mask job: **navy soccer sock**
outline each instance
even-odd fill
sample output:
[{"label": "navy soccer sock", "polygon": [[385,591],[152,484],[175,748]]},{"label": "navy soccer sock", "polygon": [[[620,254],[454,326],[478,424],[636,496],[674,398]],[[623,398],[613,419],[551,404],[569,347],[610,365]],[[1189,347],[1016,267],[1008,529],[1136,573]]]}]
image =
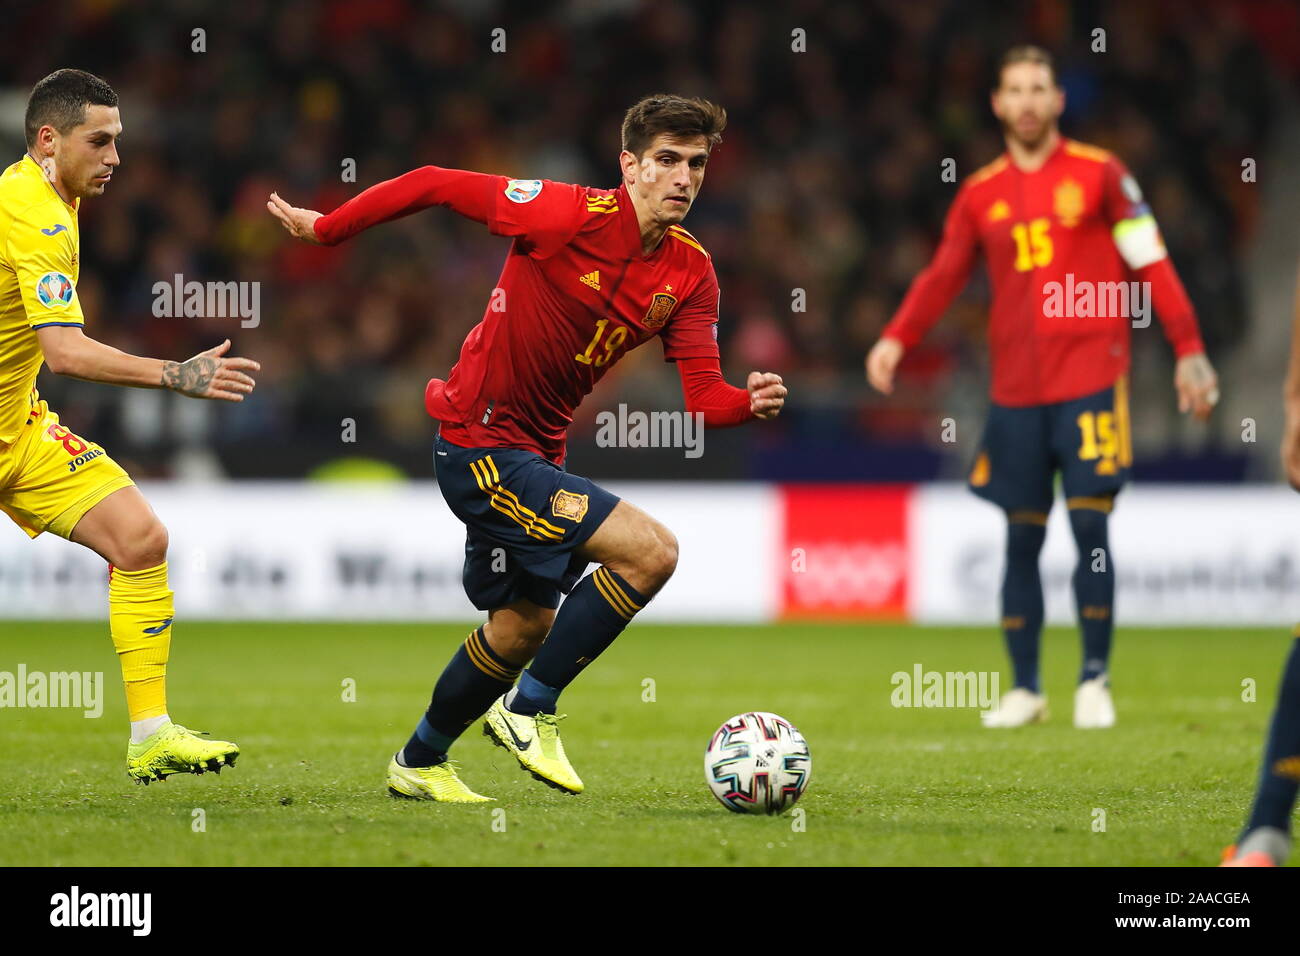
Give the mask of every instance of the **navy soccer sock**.
[{"label": "navy soccer sock", "polygon": [[1032,512],[1017,512],[1009,515],[1006,554],[1006,567],[1002,589],[1002,627],[1013,670],[1014,686],[1026,688],[1035,693],[1039,693],[1039,646],[1044,614],[1044,603],[1039,566],[1039,555],[1046,535],[1046,515]]},{"label": "navy soccer sock", "polygon": [[1264,826],[1275,827],[1288,833],[1300,786],[1300,638],[1293,642],[1284,670],[1277,704],[1270,726],[1257,793],[1245,832]]},{"label": "navy soccer sock", "polygon": [[550,632],[539,653],[521,677],[517,691],[506,700],[510,711],[521,714],[554,713],[559,694],[576,678],[581,671],[611,645],[647,600],[618,575],[602,566],[579,582],[563,602]]},{"label": "navy soccer sock", "polygon": [[454,655],[436,684],[429,707],[401,754],[401,763],[409,767],[422,767],[442,763],[452,743],[471,723],[487,711],[494,699],[510,688],[521,668],[506,661],[491,649],[480,626],[469,637]]},{"label": "navy soccer sock", "polygon": [[1108,512],[1090,507],[1078,507],[1069,509],[1070,521],[1080,556],[1073,577],[1073,584],[1078,618],[1083,644],[1083,660],[1079,682],[1092,679],[1107,672],[1112,641],[1115,574],[1108,543]]}]

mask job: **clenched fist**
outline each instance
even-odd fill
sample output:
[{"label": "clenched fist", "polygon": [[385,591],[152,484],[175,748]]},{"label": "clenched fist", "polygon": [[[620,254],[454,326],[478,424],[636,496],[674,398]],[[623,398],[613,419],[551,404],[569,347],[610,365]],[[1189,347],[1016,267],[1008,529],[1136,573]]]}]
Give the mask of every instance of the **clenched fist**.
[{"label": "clenched fist", "polygon": [[788,392],[780,375],[773,373],[762,373],[755,371],[748,375],[747,386],[750,396],[750,408],[755,417],[763,419],[771,419],[777,416],[784,404],[785,398]]}]

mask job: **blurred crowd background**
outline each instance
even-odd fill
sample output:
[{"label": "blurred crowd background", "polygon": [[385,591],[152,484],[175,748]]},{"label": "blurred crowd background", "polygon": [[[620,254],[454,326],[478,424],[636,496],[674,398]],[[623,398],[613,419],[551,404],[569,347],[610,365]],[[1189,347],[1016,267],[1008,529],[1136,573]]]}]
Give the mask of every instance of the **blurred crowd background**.
[{"label": "blurred crowd background", "polygon": [[[679,452],[596,448],[593,419],[598,410],[681,408],[679,381],[656,343],[629,355],[582,408],[572,434],[570,466],[597,477],[652,477],[918,480],[961,477],[970,460],[987,401],[987,285],[982,268],[927,341],[905,360],[898,393],[887,401],[864,384],[861,361],[933,249],[956,185],[941,178],[942,160],[955,158],[960,179],[1003,151],[987,98],[998,56],[1016,42],[1037,42],[1053,50],[1067,98],[1064,133],[1118,152],[1145,188],[1223,378],[1224,405],[1210,426],[1180,421],[1171,385],[1173,362],[1158,325],[1134,333],[1134,420],[1139,480],[1272,480],[1280,385],[1300,238],[1297,195],[1300,14],[1294,2],[880,0],[869,2],[706,3],[574,0],[562,4],[389,1],[161,3],[88,1],[8,5],[0,49],[0,139],[12,160],[22,156],[21,112],[31,85],[56,68],[73,65],[103,75],[121,95],[123,164],[105,196],[83,206],[81,295],[91,334],[125,350],[181,360],[228,337],[264,367],[252,401],[224,408],[159,392],[122,390],[42,376],[41,390],[70,422],[142,476],[300,477],[354,456],[427,478],[433,424],[421,407],[425,380],[448,372],[465,334],[481,317],[509,242],[445,210],[429,210],[330,250],[293,244],[263,208],[273,188],[294,204],[327,211],[366,186],[424,163],[614,187],[622,112],[642,94],[661,90],[708,96],[728,108],[729,128],[710,162],[702,195],[685,224],[711,252],[722,289],[721,343],[727,377],[739,384],[750,369],[780,371],[792,389],[787,413],[776,423],[709,434],[702,459],[688,460]],[[154,318],[152,286],[179,273],[187,279],[261,282],[261,324],[244,330],[235,319]],[[940,441],[943,418],[957,421],[957,443]],[[1243,158],[1256,161],[1257,182],[1242,182]],[[1243,441],[1244,418],[1258,422],[1257,442]],[[491,52],[495,29],[504,29],[505,52]],[[793,31],[804,30],[806,52],[792,51]],[[355,442],[342,442],[344,420],[355,421]],[[347,159],[355,161],[356,183],[342,181]],[[796,288],[805,291],[805,311],[792,310]],[[204,30],[204,52],[193,51],[195,28]]]}]

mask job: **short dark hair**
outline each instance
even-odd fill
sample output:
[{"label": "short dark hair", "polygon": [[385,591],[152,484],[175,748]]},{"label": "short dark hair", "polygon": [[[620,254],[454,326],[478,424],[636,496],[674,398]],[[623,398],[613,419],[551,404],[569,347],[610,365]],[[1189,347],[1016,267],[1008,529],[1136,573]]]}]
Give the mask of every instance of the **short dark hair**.
[{"label": "short dark hair", "polygon": [[1053,86],[1059,86],[1056,76],[1056,72],[1052,56],[1046,49],[1035,45],[1025,44],[1013,47],[1004,54],[999,63],[993,86],[994,90],[1000,88],[1004,71],[1007,67],[1021,63],[1032,63],[1046,66],[1051,73]]},{"label": "short dark hair", "polygon": [[91,105],[118,106],[118,96],[108,83],[99,77],[84,71],[75,69],[60,69],[40,80],[33,89],[27,104],[25,116],[25,135],[28,148],[35,144],[37,134],[42,126],[50,125],[62,135],[85,121],[86,108]]},{"label": "short dark hair", "polygon": [[622,126],[622,148],[639,158],[658,135],[666,133],[681,139],[703,136],[707,139],[709,151],[721,141],[727,120],[725,109],[707,100],[660,93],[643,97],[626,112]]}]

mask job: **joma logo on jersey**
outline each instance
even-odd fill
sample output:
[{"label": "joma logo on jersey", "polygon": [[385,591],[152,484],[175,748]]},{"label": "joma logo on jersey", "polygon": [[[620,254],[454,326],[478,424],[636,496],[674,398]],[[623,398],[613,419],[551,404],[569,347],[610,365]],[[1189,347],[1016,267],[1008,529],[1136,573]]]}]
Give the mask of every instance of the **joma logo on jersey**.
[{"label": "joma logo on jersey", "polygon": [[78,468],[94,459],[104,455],[103,449],[96,449],[80,455],[68,463],[70,473],[75,473]]},{"label": "joma logo on jersey", "polygon": [[677,298],[669,293],[656,293],[642,323],[647,328],[659,328],[665,323],[677,303]]}]

